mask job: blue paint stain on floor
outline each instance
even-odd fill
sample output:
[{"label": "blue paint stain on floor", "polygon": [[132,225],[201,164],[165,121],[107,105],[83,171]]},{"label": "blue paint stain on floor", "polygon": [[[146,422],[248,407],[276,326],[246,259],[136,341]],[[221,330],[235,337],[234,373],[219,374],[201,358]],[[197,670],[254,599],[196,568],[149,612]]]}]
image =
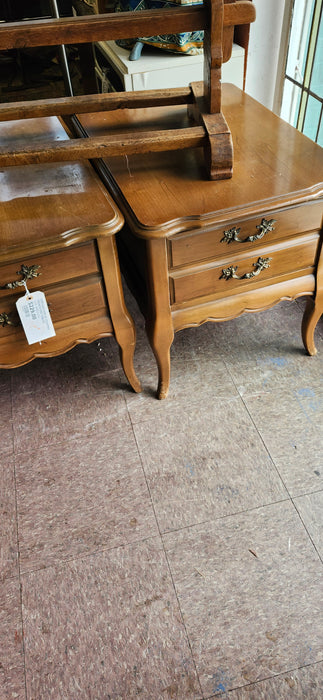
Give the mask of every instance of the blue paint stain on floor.
[{"label": "blue paint stain on floor", "polygon": [[261,367],[266,368],[265,373],[266,375],[263,381],[264,388],[268,383],[269,384],[273,373],[277,370],[284,368],[290,363],[285,357],[281,357],[277,356],[278,357],[261,358],[257,358],[257,364]]},{"label": "blue paint stain on floor", "polygon": [[305,387],[293,392],[296,399],[303,413],[308,421],[312,424],[312,420],[310,415],[311,411],[313,414],[320,410],[322,404],[322,400],[318,397],[316,397],[315,391],[309,387]]},{"label": "blue paint stain on floor", "polygon": [[195,471],[194,466],[190,463],[188,463],[184,465],[186,472],[189,477],[194,477],[195,475]]},{"label": "blue paint stain on floor", "polygon": [[226,688],[224,685],[225,684],[219,683],[216,689],[216,692],[221,691],[225,692]]},{"label": "blue paint stain on floor", "polygon": [[308,387],[306,387],[298,390],[297,392],[300,396],[309,397],[314,397],[315,395],[315,391]]},{"label": "blue paint stain on floor", "polygon": [[288,364],[288,360],[286,358],[282,357],[270,357],[268,361],[275,366],[280,367],[284,367]]},{"label": "blue paint stain on floor", "polygon": [[216,488],[216,492],[221,496],[226,503],[231,503],[231,499],[239,495],[239,491],[237,488],[229,486],[230,485],[223,485],[219,484]]},{"label": "blue paint stain on floor", "polygon": [[215,693],[223,693],[227,691],[230,687],[230,680],[228,676],[225,672],[225,671],[220,670],[218,671],[212,675],[212,679],[214,682],[212,692]]},{"label": "blue paint stain on floor", "polygon": [[259,365],[263,365],[267,366],[269,365],[275,367],[284,367],[289,364],[289,360],[284,357],[276,356],[278,357],[266,357],[268,358],[258,357],[257,360],[257,364]]}]

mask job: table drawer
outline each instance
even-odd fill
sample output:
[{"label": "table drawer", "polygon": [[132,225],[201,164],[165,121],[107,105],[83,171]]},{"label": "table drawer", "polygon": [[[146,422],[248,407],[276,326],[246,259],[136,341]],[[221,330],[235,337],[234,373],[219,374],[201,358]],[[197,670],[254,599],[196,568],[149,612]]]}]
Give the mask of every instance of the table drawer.
[{"label": "table drawer", "polygon": [[[77,319],[86,314],[90,314],[95,312],[99,309],[105,309],[104,314],[108,314],[105,298],[105,294],[100,280],[94,276],[90,276],[80,283],[75,281],[70,282],[60,287],[50,289],[46,291],[46,297],[54,327],[56,322],[70,319],[71,323],[75,323]],[[10,336],[13,342],[13,356],[14,354],[14,343],[15,337],[25,337],[16,309],[16,301],[17,297],[10,296],[0,301],[0,365],[1,363],[1,340],[6,339]],[[9,322],[8,326],[5,322],[3,314],[7,314]]]},{"label": "table drawer", "polygon": [[234,260],[223,259],[217,264],[210,266],[203,265],[203,269],[197,269],[193,272],[174,272],[170,274],[170,287],[171,303],[177,304],[201,297],[218,294],[225,296],[236,293],[251,286],[260,285],[272,278],[279,278],[296,272],[312,271],[315,263],[319,235],[317,232],[303,237],[302,243],[295,240],[293,244],[288,246],[269,246],[258,249],[256,254],[251,253],[247,256],[235,256]]},{"label": "table drawer", "polygon": [[[229,249],[233,254],[255,248],[265,242],[270,243],[296,235],[315,230],[320,229],[322,224],[323,200],[312,203],[304,204],[288,209],[272,212],[267,212],[252,218],[230,221],[229,225],[223,225],[207,230],[202,230],[178,235],[169,241],[169,257],[171,269],[190,264],[214,259],[218,256],[224,257]],[[246,240],[251,238],[255,236],[255,240]]]},{"label": "table drawer", "polygon": [[[60,251],[42,255],[37,255],[0,266],[0,306],[2,298],[12,295],[13,289],[2,289],[9,283],[22,280],[22,275],[18,273],[22,265],[30,267],[34,265],[39,265],[39,276],[32,279],[27,280],[27,284],[30,291],[38,289],[42,290],[48,286],[60,283],[97,272],[98,267],[95,244],[92,241],[87,244],[64,249]],[[18,286],[14,291],[15,294],[24,292],[24,286]]]}]

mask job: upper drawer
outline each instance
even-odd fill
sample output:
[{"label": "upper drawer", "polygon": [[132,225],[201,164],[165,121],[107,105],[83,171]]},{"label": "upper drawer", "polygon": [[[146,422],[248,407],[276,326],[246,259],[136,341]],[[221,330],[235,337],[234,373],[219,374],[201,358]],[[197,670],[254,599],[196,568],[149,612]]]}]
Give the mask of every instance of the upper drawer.
[{"label": "upper drawer", "polygon": [[[303,204],[293,208],[276,212],[266,212],[255,217],[242,220],[233,220],[227,225],[223,225],[207,230],[203,230],[178,235],[169,241],[170,251],[170,269],[198,262],[211,260],[219,256],[223,257],[230,252],[235,253],[241,252],[250,248],[255,248],[259,245],[306,232],[320,229],[322,224],[323,202],[319,201],[312,203]],[[254,237],[254,241],[249,239]]]},{"label": "upper drawer", "polygon": [[[49,285],[55,284],[89,274],[97,272],[98,266],[94,241],[92,241],[87,244],[64,249],[57,252],[41,255],[36,254],[33,257],[20,259],[18,256],[17,261],[0,266],[0,299],[4,295],[13,294],[12,289],[7,290],[3,289],[6,284],[22,280],[22,275],[18,274],[22,264],[30,267],[34,265],[39,265],[39,276],[33,279],[27,280],[27,285],[30,290],[47,287]],[[20,293],[24,291],[23,287],[19,286],[16,290]]]}]

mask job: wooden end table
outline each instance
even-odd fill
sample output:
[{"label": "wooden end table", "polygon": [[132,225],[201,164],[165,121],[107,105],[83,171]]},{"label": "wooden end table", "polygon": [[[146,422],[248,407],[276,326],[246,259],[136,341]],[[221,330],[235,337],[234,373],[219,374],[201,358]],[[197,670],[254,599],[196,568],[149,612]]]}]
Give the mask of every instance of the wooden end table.
[{"label": "wooden end table", "polygon": [[[170,349],[175,331],[209,321],[220,321],[271,307],[284,299],[292,299],[305,294],[308,298],[302,326],[304,346],[310,355],[315,354],[314,331],[323,309],[323,255],[322,251],[323,171],[323,149],[234,86],[224,84],[222,109],[232,133],[234,146],[234,166],[232,180],[212,181],[205,180],[202,151],[197,150],[116,157],[100,165],[101,176],[124,215],[127,224],[122,233],[122,256],[146,317],[148,335],[159,369],[158,398],[167,396],[170,377]],[[99,135],[108,129],[113,133],[126,133],[130,128],[140,130],[188,124],[185,108],[171,107],[105,114],[80,115],[79,119],[89,135]]]},{"label": "wooden end table", "polygon": [[[140,392],[140,384],[133,368],[133,357],[135,345],[135,331],[133,322],[124,301],[115,236],[123,224],[123,218],[89,163],[69,162],[5,168],[0,173],[1,222],[0,239],[0,368],[12,368],[24,364],[37,357],[49,357],[63,353],[80,343],[89,343],[100,338],[113,335],[118,342],[124,371],[133,389]],[[30,271],[26,278],[29,291],[42,290],[46,295],[56,334],[41,343],[28,344],[17,314],[15,302],[25,291],[22,284],[24,268]],[[53,140],[66,139],[66,133],[57,117],[1,123],[0,130],[2,145],[39,143],[49,138]]]}]

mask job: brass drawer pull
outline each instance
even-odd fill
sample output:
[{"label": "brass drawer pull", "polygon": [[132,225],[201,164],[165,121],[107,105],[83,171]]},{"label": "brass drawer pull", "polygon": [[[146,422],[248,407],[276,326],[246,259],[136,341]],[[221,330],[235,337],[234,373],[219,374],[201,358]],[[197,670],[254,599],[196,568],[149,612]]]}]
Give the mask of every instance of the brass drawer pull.
[{"label": "brass drawer pull", "polygon": [[248,242],[252,242],[259,239],[263,238],[268,232],[274,230],[276,221],[275,219],[267,220],[263,218],[260,224],[255,227],[258,229],[259,233],[249,236],[243,240],[239,238],[241,228],[234,227],[230,229],[223,232],[224,234],[220,242],[225,242],[229,244],[234,241],[243,243]]},{"label": "brass drawer pull", "polygon": [[252,263],[256,270],[245,274],[239,277],[236,273],[238,266],[232,266],[223,269],[220,278],[221,279],[223,278],[227,280],[232,279],[232,278],[241,280],[244,279],[250,279],[258,275],[265,269],[269,268],[270,264],[271,258],[265,258],[259,257],[256,263]]},{"label": "brass drawer pull", "polygon": [[41,273],[38,272],[40,265],[35,265],[27,266],[22,264],[20,269],[17,274],[22,276],[22,280],[17,280],[13,282],[10,282],[3,286],[2,289],[14,289],[21,286],[24,286],[24,283],[28,280],[38,277]]},{"label": "brass drawer pull", "polygon": [[11,326],[15,326],[15,325],[10,319],[10,315],[6,314],[8,313],[2,312],[4,313],[0,313],[0,325],[3,327],[10,325]]}]

